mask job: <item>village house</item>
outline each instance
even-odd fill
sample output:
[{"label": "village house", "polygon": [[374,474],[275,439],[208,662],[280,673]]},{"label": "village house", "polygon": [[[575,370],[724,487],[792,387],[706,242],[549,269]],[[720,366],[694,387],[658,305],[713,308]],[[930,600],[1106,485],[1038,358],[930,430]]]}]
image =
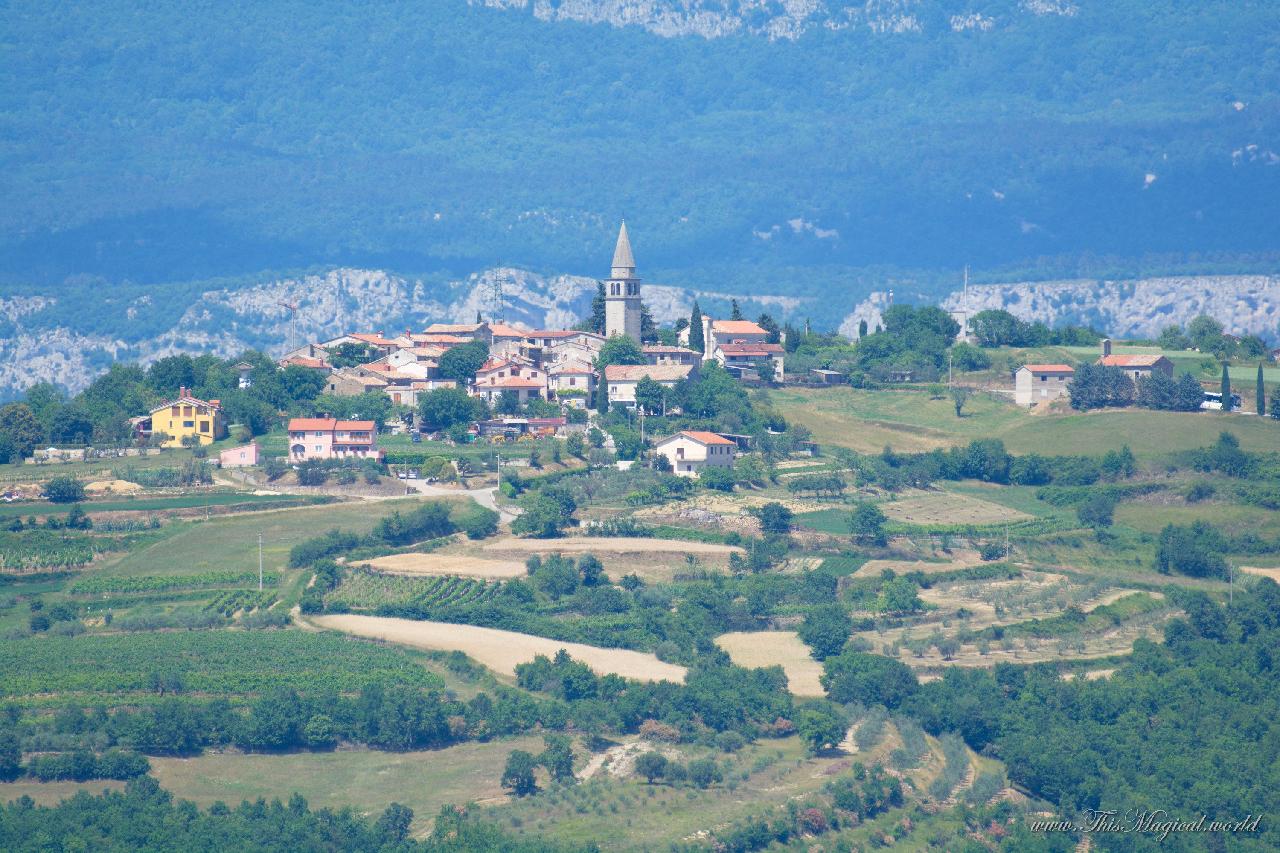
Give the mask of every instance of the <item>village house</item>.
[{"label": "village house", "polygon": [[585,408],[596,386],[596,375],[594,370],[589,364],[571,361],[552,365],[547,372],[549,389],[556,399],[565,405],[577,408]]},{"label": "village house", "polygon": [[186,387],[181,387],[177,398],[150,410],[150,435],[164,433],[168,437],[161,446],[178,447],[193,443],[207,445],[225,436],[226,428],[225,416],[219,400],[204,401],[192,396]]},{"label": "village house", "polygon": [[531,399],[547,397],[547,375],[537,368],[507,359],[491,358],[477,371],[472,389],[472,395],[482,398],[490,405],[494,405],[502,398],[503,392],[511,391],[522,405]]},{"label": "village house", "polygon": [[289,445],[289,461],[296,462],[314,460],[380,458],[383,452],[377,447],[377,430],[373,420],[341,420],[330,418],[293,418],[288,423]]},{"label": "village house", "polygon": [[474,340],[482,340],[491,347],[493,343],[493,336],[490,324],[483,322],[470,324],[456,324],[434,323],[427,327],[424,331],[426,339],[439,338],[452,338],[459,342],[468,342]]},{"label": "village house", "polygon": [[257,465],[260,461],[260,445],[255,441],[241,446],[224,450],[219,453],[219,467],[224,468],[241,467]]},{"label": "village house", "polygon": [[663,345],[646,345],[641,348],[647,363],[652,365],[673,364],[680,364],[691,365],[696,371],[702,360],[702,354],[686,347]]},{"label": "village house", "polygon": [[649,365],[606,365],[604,379],[610,406],[618,405],[630,408],[635,406],[635,394],[636,386],[642,378],[647,377],[667,388],[672,388],[680,381],[688,377],[692,371],[692,366],[679,364]]},{"label": "village house", "polygon": [[353,369],[342,369],[333,372],[328,376],[325,388],[325,393],[340,396],[357,396],[366,392],[384,390],[388,384],[385,379],[368,373],[362,374]]},{"label": "village house", "polygon": [[1173,374],[1173,363],[1165,356],[1158,354],[1114,355],[1111,351],[1111,341],[1105,338],[1101,344],[1101,355],[1096,364],[1120,368],[1136,383],[1138,379],[1151,376],[1153,372],[1160,372],[1171,378]]},{"label": "village house", "polygon": [[[782,378],[784,370],[785,348],[779,343],[769,343],[770,332],[754,322],[743,320],[718,320],[703,315],[703,335],[706,349],[704,355],[705,359],[716,361],[726,368],[734,368],[734,372],[741,374],[753,368],[761,361],[768,360],[773,363],[775,377]],[[689,329],[684,329],[680,335],[680,343],[687,345],[689,340]]]},{"label": "village house", "polygon": [[1063,364],[1024,364],[1014,372],[1014,396],[1016,405],[1026,407],[1053,400],[1066,395],[1068,384],[1074,376],[1074,370],[1071,366]]},{"label": "village house", "polygon": [[732,468],[736,443],[715,433],[703,431],[682,431],[656,443],[653,451],[669,460],[676,475],[696,478],[705,467]]}]

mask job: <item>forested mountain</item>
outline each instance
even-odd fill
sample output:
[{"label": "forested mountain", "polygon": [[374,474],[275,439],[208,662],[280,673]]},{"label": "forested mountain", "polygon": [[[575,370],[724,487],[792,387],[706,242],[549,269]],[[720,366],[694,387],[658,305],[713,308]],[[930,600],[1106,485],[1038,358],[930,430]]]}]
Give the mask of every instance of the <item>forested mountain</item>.
[{"label": "forested mountain", "polygon": [[[233,288],[317,268],[355,267],[452,280],[504,265],[550,274],[600,275],[619,218],[629,219],[646,280],[702,290],[840,299],[843,312],[871,291],[899,282],[899,295],[939,294],[955,287],[961,265],[972,264],[975,280],[1148,275],[1166,272],[1274,272],[1280,204],[1280,52],[1271,2],[1086,0],[709,3],[662,0],[439,0],[420,4],[310,2],[190,4],[40,3],[17,0],[0,10],[0,151],[0,296],[55,296],[71,324],[107,322],[84,307],[112,287],[145,288],[175,321],[216,278]],[[113,320],[108,334],[129,337],[128,322]]]}]

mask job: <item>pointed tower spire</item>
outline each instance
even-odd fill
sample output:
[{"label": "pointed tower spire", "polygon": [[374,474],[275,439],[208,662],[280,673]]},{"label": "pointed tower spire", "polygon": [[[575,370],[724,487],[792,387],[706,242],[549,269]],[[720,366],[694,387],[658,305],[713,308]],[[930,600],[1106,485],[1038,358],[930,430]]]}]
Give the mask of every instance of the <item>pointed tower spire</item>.
[{"label": "pointed tower spire", "polygon": [[616,279],[623,279],[632,277],[636,267],[625,221],[623,219],[618,236],[612,263],[612,277]]}]

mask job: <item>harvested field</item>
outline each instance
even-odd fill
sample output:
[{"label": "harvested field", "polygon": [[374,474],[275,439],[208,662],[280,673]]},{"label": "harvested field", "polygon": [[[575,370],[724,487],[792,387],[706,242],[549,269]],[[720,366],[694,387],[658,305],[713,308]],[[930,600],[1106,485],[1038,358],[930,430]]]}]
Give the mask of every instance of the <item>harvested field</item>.
[{"label": "harvested field", "polygon": [[959,525],[984,525],[1027,520],[1034,516],[1005,506],[979,498],[952,492],[940,492],[912,490],[904,493],[904,497],[891,501],[881,502],[880,507],[890,520],[922,525],[954,524]]},{"label": "harvested field", "polygon": [[821,664],[812,658],[809,648],[794,631],[762,631],[758,632],[735,632],[724,634],[716,638],[715,643],[728,654],[734,663],[740,666],[756,668],[778,665],[782,667],[787,676],[789,690],[793,695],[807,697],[819,697],[826,696],[819,679],[823,671]]},{"label": "harvested field", "polygon": [[1269,578],[1274,581],[1280,584],[1280,568],[1269,568],[1241,566],[1240,571],[1256,576]]},{"label": "harvested field", "polygon": [[572,537],[557,539],[523,539],[509,538],[486,544],[483,550],[525,553],[616,553],[620,554],[643,553],[676,553],[706,555],[727,555],[733,553],[745,553],[741,547],[699,542],[638,537]]},{"label": "harvested field", "polygon": [[869,560],[854,573],[853,577],[879,577],[887,568],[899,575],[914,572],[929,574],[941,573],[968,568],[978,565],[982,562],[977,552],[957,549],[950,560],[939,562],[879,559]]},{"label": "harvested field", "polygon": [[598,674],[614,674],[642,681],[683,681],[686,673],[685,667],[661,662],[652,654],[622,649],[609,649],[496,629],[447,623],[346,614],[311,617],[310,621],[315,625],[355,635],[425,649],[462,652],[500,674],[514,675],[516,664],[532,661],[536,655],[554,656],[562,648],[574,659],[585,663]]},{"label": "harvested field", "polygon": [[143,487],[138,484],[129,481],[118,479],[89,482],[85,487],[85,492],[90,495],[115,494],[135,494],[143,491]]},{"label": "harvested field", "polygon": [[453,575],[473,577],[503,579],[523,576],[527,573],[523,562],[506,560],[491,560],[463,555],[453,555],[438,553],[405,553],[376,558],[362,563],[384,573],[411,575]]}]

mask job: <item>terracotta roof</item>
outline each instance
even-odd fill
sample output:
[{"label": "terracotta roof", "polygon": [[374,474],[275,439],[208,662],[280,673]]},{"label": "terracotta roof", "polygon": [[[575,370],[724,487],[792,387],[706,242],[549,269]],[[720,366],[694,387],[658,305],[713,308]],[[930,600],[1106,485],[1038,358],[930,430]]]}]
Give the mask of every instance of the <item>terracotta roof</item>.
[{"label": "terracotta roof", "polygon": [[424,356],[428,358],[436,358],[443,354],[447,349],[437,346],[412,346],[404,349],[408,352],[416,356]]},{"label": "terracotta roof", "polygon": [[646,376],[656,381],[675,381],[687,377],[693,366],[680,364],[658,365],[645,365],[608,365],[605,369],[605,377],[607,381],[637,381]]},{"label": "terracotta roof", "polygon": [[712,331],[727,334],[742,334],[765,335],[769,332],[754,322],[742,320],[715,320],[712,324]]},{"label": "terracotta roof", "polygon": [[573,330],[559,330],[539,329],[537,330],[528,330],[524,332],[524,337],[537,338],[555,338],[559,339],[573,337],[584,333]]},{"label": "terracotta roof", "polygon": [[1074,368],[1065,364],[1024,364],[1022,367],[1034,373],[1074,373]]},{"label": "terracotta roof", "polygon": [[540,389],[545,387],[545,381],[538,379],[521,376],[512,376],[498,377],[494,376],[483,382],[477,382],[477,388],[494,388],[505,389],[536,388]]},{"label": "terracotta roof", "polygon": [[595,371],[588,366],[575,364],[556,367],[552,367],[549,372],[552,375],[567,375],[571,374],[578,375],[587,375],[594,374]]},{"label": "terracotta roof", "polygon": [[642,352],[646,354],[679,354],[700,355],[696,351],[685,347],[666,345],[647,345],[642,347]]},{"label": "terracotta roof", "polygon": [[220,400],[211,400],[207,401],[193,397],[185,387],[182,387],[176,399],[166,402],[159,406],[150,409],[150,413],[155,413],[171,407],[177,405],[183,404],[209,407],[213,409],[220,409]]},{"label": "terracotta roof", "polygon": [[528,335],[528,331],[510,325],[497,323],[490,326],[493,337],[523,338]]},{"label": "terracotta roof", "polygon": [[664,440],[664,442],[676,437],[685,437],[705,445],[732,445],[736,446],[734,442],[715,433],[707,431],[683,431]]},{"label": "terracotta roof", "polygon": [[362,342],[379,347],[395,347],[397,343],[384,337],[379,333],[350,333],[349,337],[354,338]]},{"label": "terracotta roof", "polygon": [[332,431],[337,421],[332,418],[294,418],[289,421],[287,429],[291,432],[312,431]]},{"label": "terracotta roof", "polygon": [[726,355],[753,356],[761,356],[778,354],[784,351],[780,344],[757,343],[730,343],[719,345],[720,351]]},{"label": "terracotta roof", "polygon": [[280,361],[281,367],[294,366],[298,366],[313,369],[329,369],[329,364],[320,359],[297,356]]},{"label": "terracotta roof", "polygon": [[467,337],[444,333],[425,333],[412,336],[414,340],[426,344],[445,345],[450,346],[469,343],[474,339]]},{"label": "terracotta roof", "polygon": [[381,387],[387,384],[385,380],[377,376],[366,376],[344,370],[334,374],[334,376],[370,387]]},{"label": "terracotta roof", "polygon": [[1135,355],[1112,355],[1104,356],[1099,359],[1098,364],[1107,366],[1128,367],[1152,367],[1165,357],[1161,355],[1139,354]]},{"label": "terracotta roof", "polygon": [[341,431],[372,431],[375,427],[375,422],[371,420],[336,420],[334,429]]}]

